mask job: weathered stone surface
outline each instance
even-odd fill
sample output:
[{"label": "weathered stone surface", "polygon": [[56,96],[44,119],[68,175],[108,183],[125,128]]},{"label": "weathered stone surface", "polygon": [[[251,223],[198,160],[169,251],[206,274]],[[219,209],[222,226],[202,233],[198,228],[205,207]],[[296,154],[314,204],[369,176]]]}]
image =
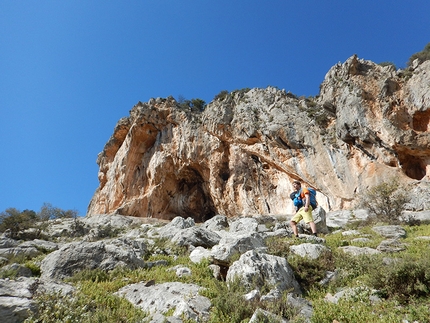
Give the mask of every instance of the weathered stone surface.
[{"label": "weathered stone surface", "polygon": [[340,299],[351,299],[361,297],[367,297],[371,303],[374,303],[380,301],[380,299],[377,294],[378,291],[371,289],[367,287],[356,287],[354,288],[345,288],[334,295],[330,294],[330,293],[326,295],[325,300],[336,304],[338,303]]},{"label": "weathered stone surface", "polygon": [[22,322],[31,315],[32,312],[36,310],[36,305],[32,298],[33,295],[31,290],[33,290],[36,283],[34,279],[21,277],[17,280],[10,280],[0,279],[0,316],[2,322],[13,323],[18,323]]},{"label": "weathered stone surface", "polygon": [[226,236],[221,239],[218,244],[213,247],[211,251],[211,258],[214,263],[222,265],[229,265],[232,259],[250,250],[260,250],[266,247],[265,246],[264,237],[258,233],[253,233],[245,234],[235,234]]},{"label": "weathered stone surface", "polygon": [[0,248],[0,257],[3,257],[8,258],[21,256],[26,257],[30,257],[28,258],[34,257],[42,253],[33,246],[26,246],[20,247],[22,246],[16,246],[18,247],[6,248]]},{"label": "weathered stone surface", "polygon": [[290,252],[291,250],[292,254],[297,255],[303,257],[307,257],[311,259],[317,259],[321,257],[324,253],[331,253],[330,249],[325,246],[320,244],[308,243],[303,243],[298,245],[294,245],[290,247]]},{"label": "weathered stone surface", "polygon": [[117,267],[125,267],[135,269],[145,265],[143,260],[140,255],[136,253],[135,247],[132,242],[125,239],[120,240],[116,239],[117,240],[92,242],[74,242],[66,244],[56,251],[46,256],[41,263],[41,277],[47,279],[62,279],[72,275],[81,270],[86,269],[94,269],[98,268],[104,270],[111,270]]},{"label": "weathered stone surface", "polygon": [[14,263],[2,267],[1,269],[0,267],[0,274],[11,272],[15,273],[17,277],[32,277],[32,271],[28,268],[20,264]]},{"label": "weathered stone surface", "polygon": [[282,323],[288,323],[289,321],[283,318],[268,311],[264,310],[260,308],[257,308],[249,321],[249,323],[269,322],[273,322],[271,321]]},{"label": "weathered stone surface", "polygon": [[249,288],[261,287],[267,284],[282,292],[283,291],[291,289],[294,293],[301,294],[301,290],[299,285],[294,276],[293,271],[285,258],[280,257],[250,250],[242,255],[240,258],[231,265],[228,271],[226,279],[231,282],[238,277],[244,285]]},{"label": "weathered stone surface", "polygon": [[178,232],[172,237],[171,241],[181,246],[192,246],[196,247],[201,246],[201,247],[210,248],[218,244],[221,239],[221,237],[216,233],[201,227],[193,227],[184,229]]},{"label": "weathered stone surface", "polygon": [[171,271],[175,271],[177,277],[190,276],[191,276],[192,272],[191,269],[185,266],[179,265],[172,267],[167,270]]},{"label": "weathered stone surface", "polygon": [[348,223],[356,221],[362,221],[368,218],[369,215],[367,211],[362,209],[356,210],[342,210],[327,212],[326,217],[326,223],[327,227],[334,228],[343,228]]},{"label": "weathered stone surface", "polygon": [[376,249],[379,251],[384,252],[388,252],[386,253],[393,252],[399,252],[405,250],[406,248],[405,244],[401,243],[399,239],[389,239],[381,242]]},{"label": "weathered stone surface", "polygon": [[199,246],[192,250],[189,257],[190,257],[190,260],[195,263],[199,263],[204,259],[209,259],[211,255],[211,251],[202,247]]},{"label": "weathered stone surface", "polygon": [[313,313],[313,309],[312,304],[308,301],[290,292],[287,296],[287,304],[298,310],[300,316],[303,317],[306,322],[310,322]]},{"label": "weathered stone surface", "polygon": [[22,242],[19,246],[22,247],[35,247],[35,248],[49,252],[51,252],[56,250],[59,248],[58,244],[53,242],[39,239],[34,239],[34,240]]},{"label": "weathered stone surface", "polygon": [[232,232],[242,232],[240,231],[249,232],[258,232],[258,228],[259,224],[256,218],[246,217],[242,218],[236,219],[230,223],[229,227],[229,231]]},{"label": "weathered stone surface", "polygon": [[228,219],[226,216],[221,215],[217,215],[212,218],[206,221],[201,226],[209,230],[214,231],[226,230],[229,226]]},{"label": "weathered stone surface", "polygon": [[165,238],[169,239],[173,238],[176,234],[184,229],[194,227],[195,223],[193,219],[191,218],[186,218],[186,219],[179,216],[177,216],[170,222],[160,228],[157,228],[149,231],[150,235],[157,236],[157,235],[161,238]]},{"label": "weathered stone surface", "polygon": [[124,297],[133,304],[143,310],[152,314],[162,314],[174,308],[173,317],[180,318],[182,314],[187,318],[196,322],[201,322],[208,318],[210,308],[211,304],[209,299],[198,294],[201,287],[193,284],[187,284],[176,282],[172,282],[147,286],[143,283],[128,285],[120,289],[117,294]]},{"label": "weathered stone surface", "polygon": [[6,323],[20,323],[34,314],[37,309],[37,305],[33,297],[37,294],[46,293],[57,293],[60,295],[66,295],[70,296],[76,290],[72,286],[64,283],[52,282],[54,281],[33,278],[19,277],[16,279],[0,279],[0,321]]},{"label": "weathered stone surface", "polygon": [[405,238],[406,236],[406,231],[401,226],[397,225],[388,225],[384,226],[376,226],[372,228],[373,231],[387,238]]},{"label": "weathered stone surface", "polygon": [[10,248],[18,246],[20,243],[19,241],[6,237],[2,236],[1,238],[0,236],[0,248]]},{"label": "weathered stone surface", "polygon": [[[394,176],[402,183],[407,185],[410,192],[420,196],[428,196],[430,192],[430,125],[429,91],[430,60],[410,69],[410,78],[388,66],[383,66],[352,56],[343,63],[336,64],[327,72],[316,99],[302,99],[273,87],[232,92],[209,103],[203,112],[183,108],[171,97],[164,99],[152,99],[145,103],[140,102],[131,109],[129,117],[121,119],[97,160],[99,167],[99,185],[89,205],[88,214],[119,214],[150,218],[171,219],[178,215],[203,221],[217,214],[223,214],[228,217],[252,215],[281,215],[293,212],[292,202],[288,197],[292,190],[291,180],[298,179],[317,189],[317,201],[327,211],[345,209],[353,205],[358,193]],[[408,207],[412,210],[422,210],[429,207],[422,199],[414,199]]]},{"label": "weathered stone surface", "polygon": [[369,247],[365,247],[349,246],[345,246],[343,247],[339,247],[339,249],[345,252],[354,256],[363,255],[371,255],[380,253],[381,252],[377,250]]}]

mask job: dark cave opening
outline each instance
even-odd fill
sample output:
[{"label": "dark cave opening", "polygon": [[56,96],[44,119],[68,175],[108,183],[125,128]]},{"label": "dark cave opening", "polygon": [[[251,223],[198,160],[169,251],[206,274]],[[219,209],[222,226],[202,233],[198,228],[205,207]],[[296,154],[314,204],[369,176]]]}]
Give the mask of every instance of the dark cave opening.
[{"label": "dark cave opening", "polygon": [[421,132],[425,132],[430,130],[430,109],[429,109],[425,111],[418,111],[414,113],[412,122],[413,130]]},{"label": "dark cave opening", "polygon": [[402,167],[404,174],[413,179],[420,180],[424,178],[426,174],[426,167],[425,162],[418,157],[416,156],[405,154],[399,154],[399,160]]},{"label": "dark cave opening", "polygon": [[180,175],[177,182],[177,190],[174,194],[170,209],[171,212],[185,218],[192,217],[197,222],[203,222],[213,217],[216,213],[215,207],[204,180],[198,171],[192,168],[188,168],[181,171]]}]

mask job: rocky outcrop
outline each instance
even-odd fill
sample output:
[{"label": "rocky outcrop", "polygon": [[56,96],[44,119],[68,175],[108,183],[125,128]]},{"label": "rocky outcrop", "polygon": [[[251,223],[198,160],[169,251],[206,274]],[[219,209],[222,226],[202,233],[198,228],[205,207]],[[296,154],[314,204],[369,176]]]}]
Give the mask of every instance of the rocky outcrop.
[{"label": "rocky outcrop", "polygon": [[317,98],[300,98],[275,88],[240,90],[227,94],[221,93],[201,112],[182,106],[171,97],[164,99],[152,99],[145,103],[139,102],[130,112],[130,116],[119,121],[111,137],[98,157],[100,183],[89,205],[88,215],[115,213],[119,214],[170,220],[177,216],[190,217],[197,221],[203,221],[219,213],[230,217],[241,215],[272,215],[293,213],[293,206],[288,196],[293,189],[290,181],[298,179],[318,190],[317,198],[320,205],[328,211],[345,209],[353,205],[357,193],[394,176],[419,196],[411,207],[414,211],[425,209],[430,190],[430,60],[407,70],[396,71],[392,66],[382,66],[353,56],[345,62],[333,66],[326,75]]}]

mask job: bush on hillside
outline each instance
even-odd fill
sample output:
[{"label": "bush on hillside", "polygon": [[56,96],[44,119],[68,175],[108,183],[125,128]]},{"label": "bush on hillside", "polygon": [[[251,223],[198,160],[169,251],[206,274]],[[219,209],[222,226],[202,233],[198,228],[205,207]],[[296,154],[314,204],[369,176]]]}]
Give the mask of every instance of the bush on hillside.
[{"label": "bush on hillside", "polygon": [[396,65],[393,62],[387,61],[383,62],[382,62],[377,65],[379,65],[383,67],[390,66],[392,66],[394,69],[395,70],[397,69]]},{"label": "bush on hillside", "polygon": [[21,212],[15,208],[9,208],[0,213],[0,232],[4,232],[8,230],[10,231],[10,238],[16,238],[19,232],[30,228],[34,227],[34,223],[38,220],[37,214],[31,210],[25,210]]},{"label": "bush on hillside", "polygon": [[38,237],[43,227],[43,223],[50,219],[63,218],[72,218],[77,219],[78,215],[77,210],[65,210],[55,207],[48,203],[44,203],[39,213],[32,210],[24,210],[22,212],[15,208],[9,208],[0,213],[0,232],[10,231],[10,237],[14,239],[19,238],[26,238],[19,235],[27,229],[37,229],[35,234]]},{"label": "bush on hillside", "polygon": [[418,59],[418,63],[421,64],[425,61],[430,60],[430,43],[428,43],[424,48],[423,50],[412,55],[409,59],[407,66],[412,66],[413,62],[417,59]]},{"label": "bush on hillside", "polygon": [[410,200],[408,193],[404,187],[400,185],[396,177],[371,188],[359,197],[359,207],[361,207],[368,210],[371,217],[375,219],[393,224],[398,224],[404,210],[405,206]]},{"label": "bush on hillside", "polygon": [[416,259],[405,257],[406,258],[397,259],[392,265],[388,266],[377,275],[371,276],[371,283],[376,289],[380,290],[383,295],[388,298],[393,298],[403,303],[407,303],[411,298],[426,297],[430,296],[430,261],[427,257],[423,257]]},{"label": "bush on hillside", "polygon": [[180,96],[178,99],[179,106],[184,109],[190,109],[194,111],[197,111],[202,112],[206,107],[206,102],[203,100],[198,98],[194,98],[190,100],[185,99],[184,97]]},{"label": "bush on hillside", "polygon": [[44,203],[39,213],[38,214],[39,219],[42,220],[47,220],[61,218],[76,218],[78,214],[76,210],[64,210],[57,207],[52,206],[52,204],[48,203]]}]

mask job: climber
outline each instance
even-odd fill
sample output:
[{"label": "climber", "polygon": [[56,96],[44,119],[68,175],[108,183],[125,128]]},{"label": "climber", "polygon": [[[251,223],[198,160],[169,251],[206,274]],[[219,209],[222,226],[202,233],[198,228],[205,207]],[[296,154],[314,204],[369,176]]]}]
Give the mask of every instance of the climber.
[{"label": "climber", "polygon": [[295,236],[298,237],[298,233],[297,224],[299,222],[303,219],[305,223],[309,224],[311,228],[313,235],[317,236],[317,230],[312,216],[312,212],[313,208],[310,204],[311,199],[309,190],[306,188],[302,188],[300,181],[295,180],[292,184],[294,188],[296,193],[300,198],[303,202],[303,206],[299,208],[295,215],[293,217],[290,222],[291,227]]}]

